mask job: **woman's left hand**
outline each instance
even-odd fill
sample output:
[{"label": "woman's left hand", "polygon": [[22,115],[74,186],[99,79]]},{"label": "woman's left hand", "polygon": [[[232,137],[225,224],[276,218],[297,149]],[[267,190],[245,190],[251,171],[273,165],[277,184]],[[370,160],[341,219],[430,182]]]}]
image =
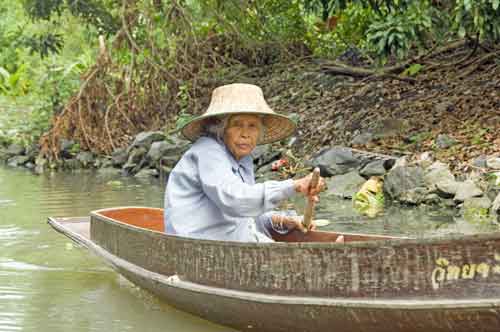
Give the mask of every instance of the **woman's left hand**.
[{"label": "woman's left hand", "polygon": [[307,229],[302,222],[303,218],[299,216],[287,216],[278,214],[274,214],[271,219],[274,225],[283,229],[289,230],[290,231],[296,229],[304,233],[307,233],[307,231],[314,230],[316,226],[313,221],[311,223]]}]

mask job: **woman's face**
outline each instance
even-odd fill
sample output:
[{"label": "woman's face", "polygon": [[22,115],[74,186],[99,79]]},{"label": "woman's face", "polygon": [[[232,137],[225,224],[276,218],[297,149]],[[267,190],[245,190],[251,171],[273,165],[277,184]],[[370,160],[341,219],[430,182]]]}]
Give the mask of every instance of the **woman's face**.
[{"label": "woman's face", "polygon": [[261,119],[258,115],[244,114],[240,115],[235,115],[230,117],[224,133],[224,142],[237,161],[243,157],[249,155],[256,146],[259,137],[261,133],[262,127]]}]

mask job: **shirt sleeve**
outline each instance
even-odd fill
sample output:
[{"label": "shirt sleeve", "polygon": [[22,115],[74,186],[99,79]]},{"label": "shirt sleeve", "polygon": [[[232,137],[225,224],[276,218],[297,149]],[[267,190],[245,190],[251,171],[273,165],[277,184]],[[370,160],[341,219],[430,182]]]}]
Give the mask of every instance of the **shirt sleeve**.
[{"label": "shirt sleeve", "polygon": [[201,186],[204,192],[207,196],[221,211],[224,214],[231,217],[256,217],[276,207],[279,202],[292,196],[295,194],[293,180],[277,181],[267,181],[263,183],[255,184],[247,184],[243,182],[239,176],[233,173],[231,163],[223,153],[215,149],[211,149],[196,157],[196,162]]}]

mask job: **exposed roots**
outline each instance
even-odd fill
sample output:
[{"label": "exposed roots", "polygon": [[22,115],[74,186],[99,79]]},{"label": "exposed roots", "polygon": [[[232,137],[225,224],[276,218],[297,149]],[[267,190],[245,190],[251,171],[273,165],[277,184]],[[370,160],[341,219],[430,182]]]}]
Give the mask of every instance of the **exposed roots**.
[{"label": "exposed roots", "polygon": [[[196,114],[207,105],[210,92],[218,82],[216,78],[220,69],[232,65],[258,63],[266,59],[266,51],[274,56],[286,48],[286,55],[299,56],[307,50],[287,46],[282,49],[264,44],[256,51],[244,47],[238,36],[222,36],[210,31],[202,41],[194,32],[189,14],[176,0],[164,5],[139,10],[134,1],[122,0],[122,26],[107,50],[103,39],[100,40],[100,51],[95,65],[84,75],[80,89],[76,95],[69,100],[63,111],[53,117],[51,129],[41,137],[40,142],[42,154],[52,160],[59,158],[60,142],[62,138],[72,139],[80,143],[80,149],[109,154],[117,148],[126,146],[137,133],[148,130],[171,130],[165,126],[173,123],[177,115],[180,111]],[[155,19],[161,10],[165,19],[161,31],[165,43],[158,43],[158,23]]]}]

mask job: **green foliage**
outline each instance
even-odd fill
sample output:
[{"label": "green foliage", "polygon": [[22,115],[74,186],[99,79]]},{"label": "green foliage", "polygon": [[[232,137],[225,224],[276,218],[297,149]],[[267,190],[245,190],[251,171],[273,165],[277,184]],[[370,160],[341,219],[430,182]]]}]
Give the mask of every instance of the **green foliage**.
[{"label": "green foliage", "polygon": [[[43,21],[45,26],[50,28],[50,30],[44,29],[45,31],[30,34],[26,33],[23,38],[25,46],[29,48],[31,53],[38,53],[43,59],[50,54],[58,54],[62,49],[64,42],[64,34],[58,31],[58,23],[62,20],[61,17],[67,12],[76,17],[80,18],[89,27],[95,27],[100,33],[108,35],[116,33],[119,25],[117,19],[107,10],[104,2],[97,0],[24,0],[23,3],[26,14],[35,22]],[[55,15],[58,19],[53,19]]]},{"label": "green foliage", "polygon": [[229,33],[233,33],[248,41],[267,41],[278,40],[283,42],[296,40],[301,38],[304,34],[306,30],[299,1],[290,1],[268,0],[242,2],[236,1],[212,0],[204,0],[200,2],[199,11],[195,12],[196,17],[203,18],[204,25],[213,29],[217,32]]},{"label": "green foliage", "polygon": [[29,49],[31,54],[36,53],[40,54],[41,58],[45,58],[50,54],[59,54],[63,46],[63,39],[62,34],[46,32],[48,33],[36,34],[24,38],[24,43]]},{"label": "green foliage", "polygon": [[[60,13],[60,22],[55,23],[29,19],[26,15],[22,6],[17,2],[0,0],[0,12],[2,16],[0,23],[0,98],[2,102],[1,112],[4,116],[0,121],[1,136],[6,135],[10,141],[14,141],[29,144],[37,140],[41,134],[48,131],[53,114],[61,111],[67,101],[78,89],[81,83],[80,77],[93,63],[94,56],[89,46],[88,39],[97,39],[95,33],[83,26],[65,12]],[[71,36],[66,47],[55,39]],[[56,38],[48,41],[44,37],[48,33]],[[43,12],[44,8],[40,7],[36,9]],[[47,6],[50,2],[44,2]]]},{"label": "green foliage", "polygon": [[430,132],[421,132],[419,133],[418,133],[409,137],[409,139],[410,143],[415,144],[419,144],[431,138],[432,137],[432,133]]},{"label": "green foliage", "polygon": [[424,66],[418,63],[414,64],[413,64],[406,69],[402,74],[404,76],[416,76],[424,67]]},{"label": "green foliage", "polygon": [[[453,38],[457,36],[479,37],[481,41],[498,41],[500,37],[500,0],[454,0],[450,1],[412,0],[260,0],[250,1],[228,0],[186,0],[180,1],[154,0],[119,1],[113,0],[30,0],[16,1],[0,0],[0,95],[36,101],[30,124],[23,127],[22,132],[30,130],[37,135],[48,126],[50,117],[61,112],[70,97],[75,95],[87,70],[93,65],[98,34],[114,35],[112,58],[113,67],[102,77],[118,83],[111,90],[115,97],[124,91],[130,100],[151,110],[158,109],[165,111],[165,101],[170,102],[175,113],[168,119],[178,120],[178,126],[193,113],[193,97],[204,76],[219,75],[224,68],[237,64],[243,66],[272,64],[311,54],[323,57],[335,57],[351,48],[373,57],[381,63],[399,58],[434,44],[434,38]],[[413,64],[402,74],[415,77],[423,68],[421,64]],[[413,144],[420,141],[425,137],[413,137]]]},{"label": "green foliage", "polygon": [[489,213],[489,208],[473,207],[465,208],[463,216],[466,221],[477,226],[482,228],[487,229],[496,222],[496,217]]},{"label": "green foliage", "polygon": [[81,18],[88,24],[93,26],[98,29],[99,32],[107,34],[114,34],[118,29],[118,19],[114,17],[106,7],[107,3],[103,1],[97,0],[24,0],[24,7],[27,14],[34,20],[44,20],[49,21],[54,15],[61,16],[65,10],[69,11],[73,16]]},{"label": "green foliage", "polygon": [[0,93],[11,96],[21,96],[27,93],[31,83],[32,82],[28,79],[24,63],[23,65],[18,66],[16,71],[12,73],[9,73],[6,68],[0,67]]},{"label": "green foliage", "polygon": [[403,11],[388,14],[387,16],[378,16],[367,31],[367,40],[371,47],[377,54],[382,61],[391,55],[395,55],[399,58],[405,57],[410,49],[417,43],[423,44],[426,33],[432,29],[432,21],[429,12],[430,7],[424,2],[410,6]]},{"label": "green foliage", "polygon": [[196,117],[184,111],[181,111],[177,116],[175,123],[175,129],[176,131],[181,129],[189,122]]},{"label": "green foliage", "polygon": [[453,11],[454,17],[454,28],[457,30],[460,37],[469,36],[479,36],[480,40],[489,39],[495,41],[500,41],[500,0],[457,0]]},{"label": "green foliage", "polygon": [[34,0],[24,0],[23,2],[26,13],[32,18],[49,20],[51,16],[55,13],[60,15],[62,10],[63,0],[46,0],[42,1]]},{"label": "green foliage", "polygon": [[315,54],[326,57],[337,56],[341,54],[351,47],[363,48],[365,42],[367,29],[375,17],[375,13],[371,8],[362,6],[354,3],[346,6],[341,13],[336,16],[337,19],[335,28],[330,30],[322,30],[316,25],[311,23],[306,38],[308,46],[312,49]]}]

